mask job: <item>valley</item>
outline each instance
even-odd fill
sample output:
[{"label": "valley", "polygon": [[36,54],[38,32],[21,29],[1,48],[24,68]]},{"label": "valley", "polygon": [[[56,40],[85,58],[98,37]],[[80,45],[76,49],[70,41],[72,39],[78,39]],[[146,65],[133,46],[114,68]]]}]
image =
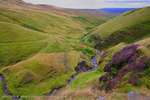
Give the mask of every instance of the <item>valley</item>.
[{"label": "valley", "polygon": [[119,14],[96,10],[82,9],[70,9],[57,7],[43,4],[39,5],[27,3],[21,0],[0,0],[0,100],[48,100],[46,99],[54,100],[103,100],[103,98],[110,100],[128,100],[130,93],[134,95],[134,98],[138,97],[142,100],[150,99],[150,62],[150,13],[150,7],[134,9],[124,13]]}]

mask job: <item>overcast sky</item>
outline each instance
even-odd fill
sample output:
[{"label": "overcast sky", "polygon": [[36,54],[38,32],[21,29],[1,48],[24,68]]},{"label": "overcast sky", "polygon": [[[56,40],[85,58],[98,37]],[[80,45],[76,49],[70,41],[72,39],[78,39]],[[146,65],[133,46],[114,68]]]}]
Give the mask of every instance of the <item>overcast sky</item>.
[{"label": "overcast sky", "polygon": [[47,4],[56,6],[60,7],[69,8],[79,8],[84,9],[87,8],[85,9],[89,8],[87,9],[107,8],[137,8],[146,6],[150,6],[150,0],[24,0],[24,1],[36,4]]}]

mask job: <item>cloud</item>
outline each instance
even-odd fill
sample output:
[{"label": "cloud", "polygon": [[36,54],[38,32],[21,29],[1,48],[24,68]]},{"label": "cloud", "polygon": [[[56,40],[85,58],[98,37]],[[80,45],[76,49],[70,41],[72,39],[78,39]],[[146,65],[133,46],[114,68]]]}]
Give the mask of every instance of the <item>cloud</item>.
[{"label": "cloud", "polygon": [[106,0],[106,2],[111,3],[150,3],[150,0]]},{"label": "cloud", "polygon": [[36,4],[48,4],[60,7],[69,8],[80,8],[82,9],[89,8],[87,9],[91,8],[89,9],[105,8],[137,8],[146,6],[150,6],[150,0],[24,0],[24,1]]}]

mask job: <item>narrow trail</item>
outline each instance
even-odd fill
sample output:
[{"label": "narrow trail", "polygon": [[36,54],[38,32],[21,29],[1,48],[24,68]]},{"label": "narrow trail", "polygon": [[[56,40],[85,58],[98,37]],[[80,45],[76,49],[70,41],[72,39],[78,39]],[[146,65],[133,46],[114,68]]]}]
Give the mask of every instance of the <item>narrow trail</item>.
[{"label": "narrow trail", "polygon": [[2,90],[5,95],[12,98],[12,100],[19,100],[20,98],[20,96],[15,96],[8,88],[8,83],[7,85],[6,80],[3,74],[0,74],[0,81],[2,84]]}]

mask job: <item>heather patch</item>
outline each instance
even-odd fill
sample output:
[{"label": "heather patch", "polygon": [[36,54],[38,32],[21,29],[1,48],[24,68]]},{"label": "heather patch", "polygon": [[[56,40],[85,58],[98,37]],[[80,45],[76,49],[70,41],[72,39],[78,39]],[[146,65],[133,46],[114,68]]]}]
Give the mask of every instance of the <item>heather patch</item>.
[{"label": "heather patch", "polygon": [[140,45],[136,45],[134,44],[123,48],[123,49],[113,55],[112,60],[107,63],[104,68],[104,72],[107,72],[104,75],[99,78],[101,89],[103,89],[107,91],[111,90],[119,86],[119,85],[123,80],[126,75],[128,75],[128,76],[125,81],[130,84],[136,86],[141,85],[141,80],[139,80],[143,77],[142,73],[144,73],[149,67],[149,58],[140,53],[140,48],[139,50]]}]

